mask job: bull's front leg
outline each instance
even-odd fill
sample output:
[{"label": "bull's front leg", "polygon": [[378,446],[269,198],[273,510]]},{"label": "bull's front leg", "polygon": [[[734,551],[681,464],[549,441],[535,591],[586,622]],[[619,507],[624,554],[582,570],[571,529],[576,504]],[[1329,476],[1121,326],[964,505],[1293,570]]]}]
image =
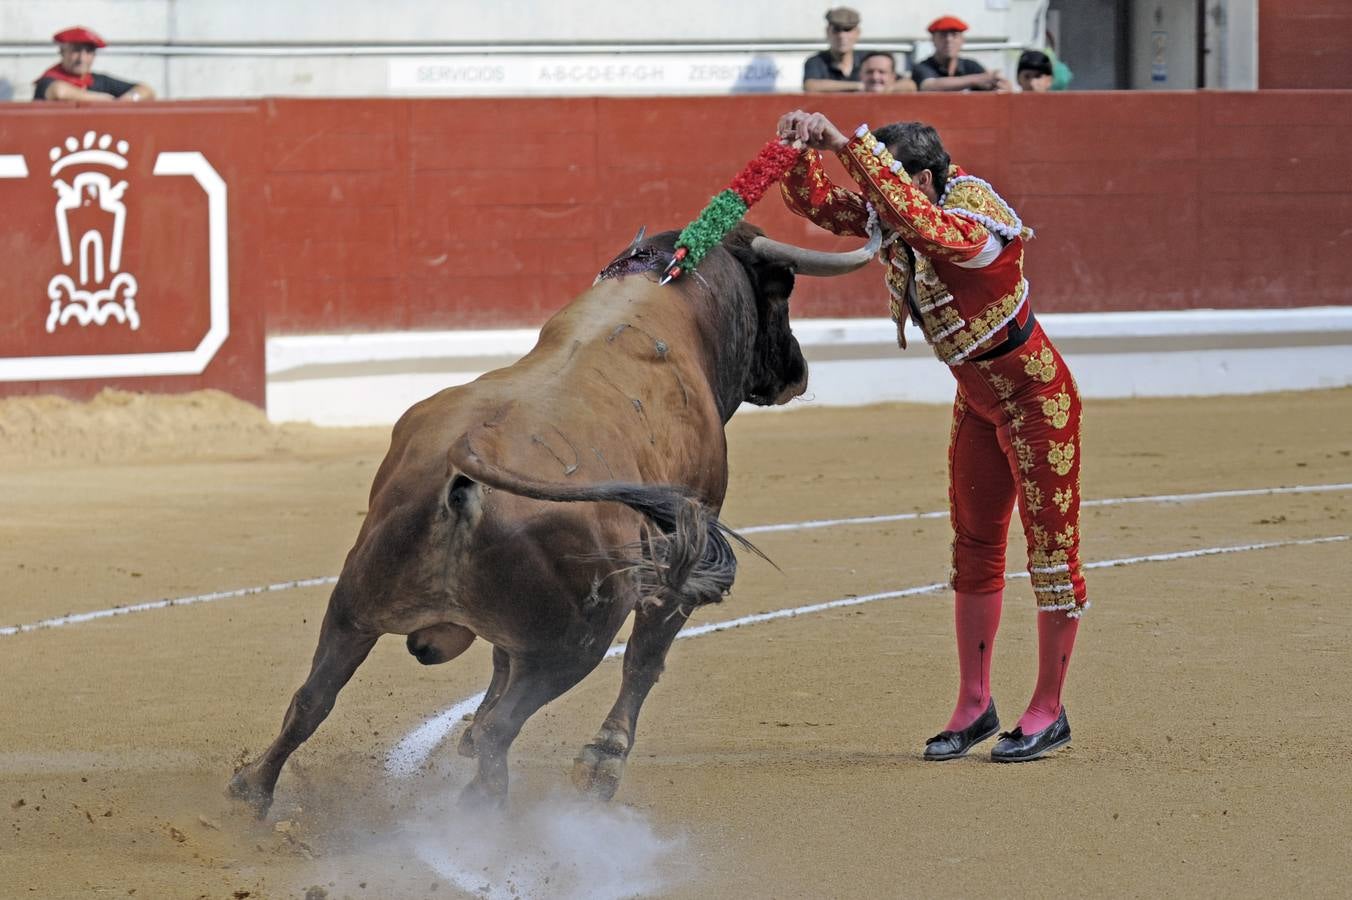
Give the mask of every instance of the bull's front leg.
[{"label": "bull's front leg", "polygon": [[610,800],[617,790],[629,754],[633,746],[638,716],[643,703],[664,668],[665,658],[673,640],[688,618],[688,610],[641,602],[636,611],[633,630],[624,655],[622,684],[619,696],[594,740],[582,748],[574,763],[571,779],[580,791],[602,800]]},{"label": "bull's front leg", "polygon": [[322,626],[317,648],[307,680],[295,693],[285,716],[280,735],[258,759],[239,770],[229,782],[228,794],[249,803],[260,818],[266,814],[272,802],[274,789],[283,765],[296,748],[309,738],[331,711],[338,693],[367,656],[380,635],[358,630],[330,607]]}]

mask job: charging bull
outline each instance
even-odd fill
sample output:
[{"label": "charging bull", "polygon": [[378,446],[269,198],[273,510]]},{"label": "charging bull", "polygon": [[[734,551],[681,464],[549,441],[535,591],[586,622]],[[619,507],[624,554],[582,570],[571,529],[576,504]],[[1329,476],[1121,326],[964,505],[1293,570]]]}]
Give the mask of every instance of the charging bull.
[{"label": "charging bull", "polygon": [[593,286],[546,322],[533,349],[517,363],[421,401],[401,416],[371,489],[368,513],[331,595],[308,677],[290,702],[279,736],[259,758],[235,773],[229,791],[265,815],[284,762],[328,715],[339,693],[383,633],[407,635],[407,649],[424,665],[447,662],[480,637],[493,645],[491,684],[458,749],[479,762],[462,800],[501,802],[507,794],[507,751],[528,717],[582,679],[601,659],[628,615],[636,615],[624,658],[621,693],[597,734],[575,759],[573,781],[585,792],[608,799],[615,791],[633,742],[640,706],[661,672],[670,643],[696,606],[719,600],[732,585],[737,563],[717,515],[728,483],[724,426],[742,402],[782,404],[805,391],[808,368],[789,325],[788,302],[795,274],[834,275],[854,271],[875,255],[879,238],[853,253],[825,253],[782,245],[743,223],[710,251],[697,270],[663,287],[656,282],[673,257],[675,232],[637,239],[602,271]]}]

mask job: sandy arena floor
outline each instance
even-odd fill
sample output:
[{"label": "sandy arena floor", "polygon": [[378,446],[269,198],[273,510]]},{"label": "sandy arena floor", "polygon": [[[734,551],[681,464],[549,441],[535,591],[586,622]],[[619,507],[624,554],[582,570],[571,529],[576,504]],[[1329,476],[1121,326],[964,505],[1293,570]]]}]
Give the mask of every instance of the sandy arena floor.
[{"label": "sandy arena floor", "polygon": [[[937,592],[882,600],[680,640],[648,705],[616,803],[601,809],[572,801],[567,776],[574,752],[595,732],[619,685],[614,661],[530,721],[513,751],[513,803],[506,817],[461,812],[452,803],[468,769],[447,740],[408,778],[389,774],[386,756],[422,721],[480,691],[489,679],[488,649],[481,644],[445,667],[421,668],[394,637],[383,640],[340,698],[334,714],[284,771],[271,817],[258,824],[222,795],[233,766],[273,739],[287,701],[306,673],[328,593],[324,584],[221,598],[201,595],[335,575],[357,528],[388,431],[272,427],[255,411],[215,394],[155,399],[111,394],[86,407],[35,399],[0,401],[0,626],[0,740],[0,897],[134,897],[138,898],[564,896],[778,897],[1027,896],[1352,896],[1349,741],[1352,541],[1308,542],[1352,534],[1352,390],[1244,398],[1089,403],[1082,489],[1089,500],[1172,495],[1174,499],[1092,505],[1083,511],[1086,561],[1163,556],[1090,571],[1091,600],[1065,692],[1075,742],[1051,759],[1024,766],[990,765],[984,752],[942,766],[920,760],[924,739],[945,724],[955,680],[949,595]],[[945,510],[946,408],[889,406],[740,416],[732,425],[732,487],[724,518],[735,526]],[[732,598],[696,617],[695,624],[942,581],[948,572],[948,521],[924,517],[752,535],[784,571],[746,558]],[[1031,691],[1035,661],[1032,598],[1026,581],[1012,581],[993,674],[997,701],[1010,727]],[[18,631],[11,627],[170,597],[202,602]],[[1178,554],[1277,543],[1226,554]]]}]

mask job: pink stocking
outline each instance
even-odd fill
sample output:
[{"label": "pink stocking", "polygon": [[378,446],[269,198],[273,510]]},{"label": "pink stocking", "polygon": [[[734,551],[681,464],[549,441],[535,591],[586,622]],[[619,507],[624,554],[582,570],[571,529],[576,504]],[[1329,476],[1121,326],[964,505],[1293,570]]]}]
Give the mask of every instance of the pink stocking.
[{"label": "pink stocking", "polygon": [[955,621],[958,651],[960,684],[957,703],[946,730],[957,731],[970,726],[986,709],[990,701],[990,674],[993,645],[1001,615],[1003,589],[988,593],[969,593],[958,591],[955,596]]},{"label": "pink stocking", "polygon": [[1063,611],[1037,613],[1039,669],[1034,693],[1027,709],[1017,724],[1027,736],[1042,730],[1054,722],[1061,712],[1061,692],[1077,632],[1079,619],[1070,617]]}]

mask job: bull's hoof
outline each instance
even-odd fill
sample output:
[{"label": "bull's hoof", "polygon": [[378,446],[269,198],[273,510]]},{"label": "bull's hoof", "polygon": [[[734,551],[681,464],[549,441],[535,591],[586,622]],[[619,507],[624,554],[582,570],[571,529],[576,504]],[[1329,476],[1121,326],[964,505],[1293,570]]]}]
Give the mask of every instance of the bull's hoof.
[{"label": "bull's hoof", "polygon": [[576,788],[584,794],[602,801],[609,801],[617,791],[625,767],[627,754],[614,745],[594,743],[584,747],[575,759],[571,777]]},{"label": "bull's hoof", "polygon": [[477,748],[474,737],[474,723],[470,722],[462,733],[457,744],[457,753],[461,756],[467,758],[476,758],[478,754]]},{"label": "bull's hoof", "polygon": [[507,792],[505,787],[495,789],[487,785],[476,776],[462,790],[458,800],[458,805],[469,810],[499,810],[505,808],[507,800]]},{"label": "bull's hoof", "polygon": [[245,768],[236,773],[231,779],[227,786],[227,795],[248,805],[259,819],[265,818],[273,801],[272,792],[253,783],[248,777],[249,769]]}]

